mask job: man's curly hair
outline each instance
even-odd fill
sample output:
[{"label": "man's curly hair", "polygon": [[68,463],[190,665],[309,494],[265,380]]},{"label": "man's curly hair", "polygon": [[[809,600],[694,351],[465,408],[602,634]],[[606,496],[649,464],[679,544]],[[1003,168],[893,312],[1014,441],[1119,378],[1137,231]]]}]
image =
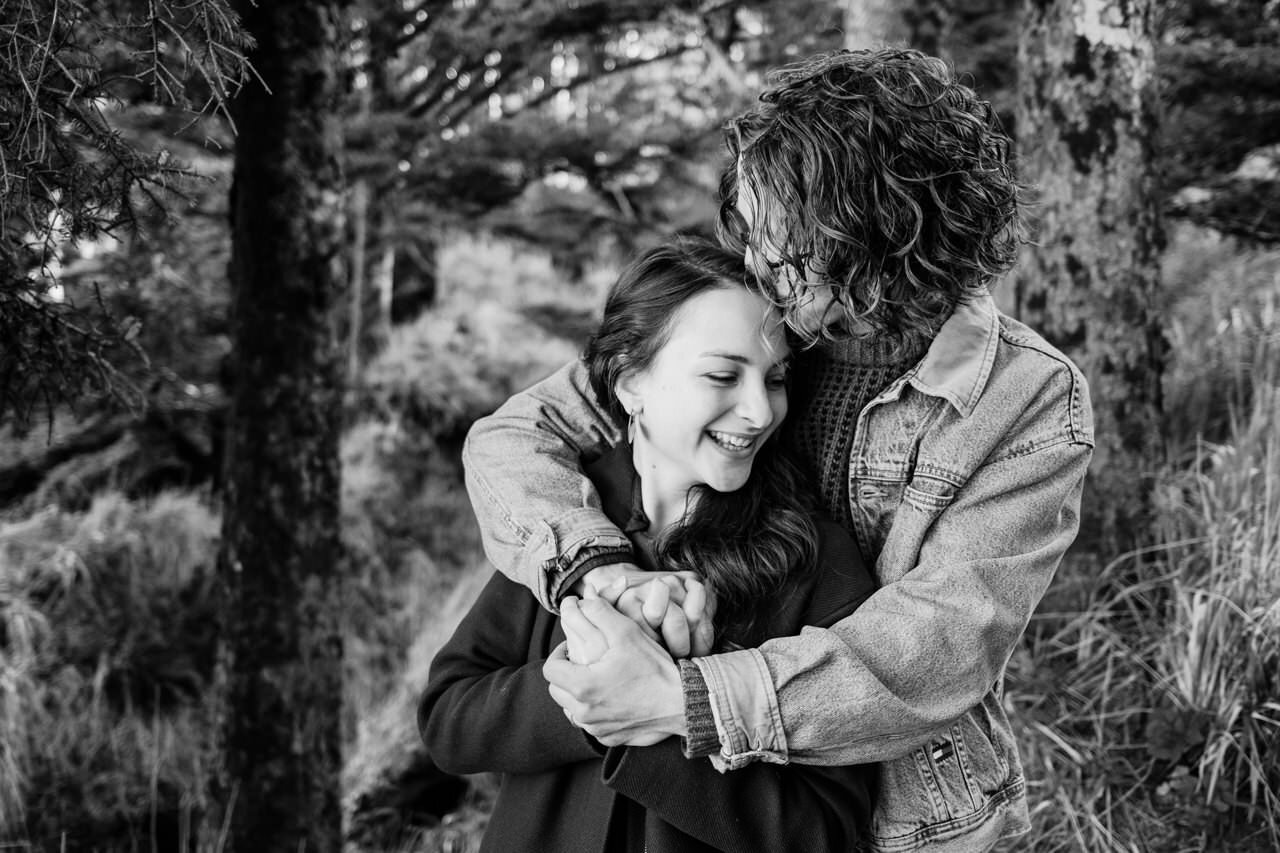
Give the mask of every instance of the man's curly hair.
[{"label": "man's curly hair", "polygon": [[[757,107],[727,124],[725,136],[732,158],[721,180],[720,240],[740,252],[750,245],[757,276],[791,282],[790,295],[779,297],[784,309],[805,303],[807,273],[833,288],[830,325],[893,335],[906,346],[932,336],[962,299],[985,288],[1013,265],[1024,234],[1021,186],[1015,177],[1009,140],[990,106],[956,78],[948,64],[913,50],[828,52],[774,71]],[[739,191],[753,192],[753,221],[747,224],[736,208]],[[813,343],[830,332],[797,329]]]}]

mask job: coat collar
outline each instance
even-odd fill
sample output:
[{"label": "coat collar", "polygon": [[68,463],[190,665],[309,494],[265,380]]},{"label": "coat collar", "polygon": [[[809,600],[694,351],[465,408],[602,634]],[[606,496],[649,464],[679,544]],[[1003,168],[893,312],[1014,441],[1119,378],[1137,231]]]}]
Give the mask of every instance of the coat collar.
[{"label": "coat collar", "polygon": [[[963,418],[971,415],[986,386],[992,370],[1000,334],[999,314],[989,293],[985,292],[960,303],[940,329],[923,358],[905,378],[905,382],[925,394],[946,399]],[[903,383],[894,383],[889,392],[894,396],[899,395]]]}]

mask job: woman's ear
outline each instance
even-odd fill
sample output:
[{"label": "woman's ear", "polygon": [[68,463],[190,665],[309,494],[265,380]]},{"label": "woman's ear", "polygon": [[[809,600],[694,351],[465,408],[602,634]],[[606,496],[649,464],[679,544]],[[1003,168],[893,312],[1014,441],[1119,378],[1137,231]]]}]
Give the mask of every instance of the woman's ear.
[{"label": "woman's ear", "polygon": [[642,395],[640,389],[640,378],[635,370],[624,370],[614,383],[614,391],[615,395],[625,411],[633,415],[639,412],[643,406]]}]

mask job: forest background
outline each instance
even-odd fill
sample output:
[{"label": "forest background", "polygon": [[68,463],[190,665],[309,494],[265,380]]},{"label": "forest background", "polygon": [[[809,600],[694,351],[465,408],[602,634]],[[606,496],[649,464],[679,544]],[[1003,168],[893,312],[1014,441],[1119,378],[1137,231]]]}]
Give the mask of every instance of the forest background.
[{"label": "forest background", "polygon": [[771,68],[821,49],[895,41],[945,56],[965,73],[1018,139],[1025,177],[1038,185],[1039,236],[997,297],[1083,364],[1099,402],[1100,446],[1085,504],[1086,524],[1010,663],[1007,697],[1028,774],[1034,831],[1007,849],[1078,851],[1276,850],[1280,845],[1280,8],[1274,0],[978,0],[613,3],[481,0],[242,4],[0,0],[0,126],[3,191],[0,306],[0,850],[475,850],[495,782],[441,775],[419,745],[413,711],[430,659],[488,573],[461,482],[457,449],[472,420],[575,355],[594,324],[604,292],[626,257],[674,232],[707,231],[715,213],[723,119],[749,106]]}]

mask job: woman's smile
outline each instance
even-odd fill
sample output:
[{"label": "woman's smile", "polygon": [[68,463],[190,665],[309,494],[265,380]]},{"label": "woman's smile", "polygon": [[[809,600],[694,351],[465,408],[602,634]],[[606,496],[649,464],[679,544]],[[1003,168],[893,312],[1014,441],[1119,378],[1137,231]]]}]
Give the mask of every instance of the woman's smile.
[{"label": "woman's smile", "polygon": [[743,454],[750,453],[757,447],[759,434],[751,435],[743,435],[713,430],[709,430],[705,433],[721,448],[730,454]]}]

